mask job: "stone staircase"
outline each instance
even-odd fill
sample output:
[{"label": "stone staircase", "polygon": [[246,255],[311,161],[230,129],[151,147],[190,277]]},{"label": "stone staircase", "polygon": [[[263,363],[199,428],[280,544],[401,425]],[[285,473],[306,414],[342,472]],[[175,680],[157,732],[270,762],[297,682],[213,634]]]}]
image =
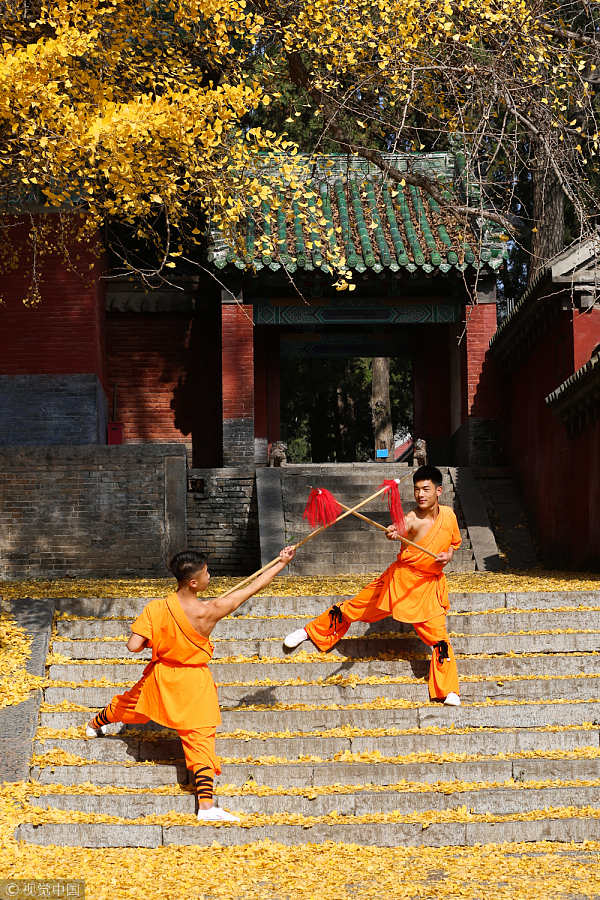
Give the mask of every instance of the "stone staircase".
[{"label": "stone staircase", "polygon": [[[310,527],[302,517],[311,487],[324,487],[331,491],[335,497],[347,506],[353,506],[376,491],[384,479],[404,478],[399,487],[404,512],[415,508],[412,478],[413,468],[403,464],[323,464],[319,465],[290,465],[281,470],[282,501],[286,543],[293,543],[309,533]],[[301,549],[290,567],[291,574],[310,575],[326,572],[350,573],[381,572],[394,561],[399,551],[398,545],[387,541],[383,533],[354,516],[349,516]],[[453,486],[448,468],[443,467],[444,487],[440,502],[454,508],[464,542],[448,567],[447,572],[471,572],[475,570],[475,563],[462,509]],[[386,526],[391,523],[386,500],[380,497],[361,509],[363,514]]]},{"label": "stone staircase", "polygon": [[225,765],[216,790],[219,804],[243,814],[241,826],[199,824],[194,817],[194,802],[177,735],[155,726],[111,726],[113,733],[102,739],[85,739],[84,724],[93,712],[140,675],[145,661],[126,651],[122,638],[147,600],[59,600],[51,651],[67,659],[51,662],[31,771],[37,794],[17,836],[32,843],[100,847],[236,844],[267,838],[287,844],[332,841],[379,845],[465,845],[509,841],[575,841],[600,840],[600,592],[453,594],[449,625],[461,675],[461,709],[427,702],[428,652],[407,627],[388,619],[374,625],[356,625],[328,656],[307,644],[287,655],[280,644],[285,634],[341,597],[255,597],[214,630],[215,660],[211,667],[217,683],[224,717],[216,745]]}]

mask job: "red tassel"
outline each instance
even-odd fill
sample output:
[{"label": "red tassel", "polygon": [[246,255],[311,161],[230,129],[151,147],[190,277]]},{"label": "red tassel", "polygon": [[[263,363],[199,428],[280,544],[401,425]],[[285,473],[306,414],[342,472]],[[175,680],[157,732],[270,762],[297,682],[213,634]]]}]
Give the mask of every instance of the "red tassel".
[{"label": "red tassel", "polygon": [[402,507],[398,483],[395,478],[390,480],[385,480],[380,487],[386,487],[384,497],[387,497],[390,514],[393,523],[400,534],[406,534],[407,529],[404,515]]},{"label": "red tassel", "polygon": [[343,512],[342,508],[330,491],[320,488],[314,488],[310,493],[303,517],[308,520],[313,530],[317,525],[324,526],[331,525],[338,517]]}]

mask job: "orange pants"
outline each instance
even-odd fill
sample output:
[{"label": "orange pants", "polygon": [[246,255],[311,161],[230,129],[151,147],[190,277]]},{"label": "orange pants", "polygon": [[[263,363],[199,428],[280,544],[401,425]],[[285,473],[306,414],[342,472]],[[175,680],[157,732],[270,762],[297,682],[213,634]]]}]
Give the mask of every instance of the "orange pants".
[{"label": "orange pants", "polygon": [[[304,626],[311,640],[322,652],[331,649],[347,632],[352,622],[359,621],[371,623],[379,621],[387,617],[389,613],[376,607],[377,595],[369,594],[364,590],[355,597],[342,602],[338,608],[341,612],[341,620],[332,607]],[[411,623],[419,638],[427,645],[434,648],[430,664],[428,685],[431,699],[444,699],[450,692],[459,693],[458,676],[454,652],[449,642],[446,624],[446,615],[443,613],[425,622]]]},{"label": "orange pants", "polygon": [[[221,773],[220,761],[215,749],[216,726],[207,726],[186,730],[176,729],[181,740],[187,768],[193,772],[197,795],[202,799],[211,799],[214,776]],[[134,711],[144,680],[143,678],[130,689],[121,695],[115,695],[108,706],[101,710],[92,721],[95,727],[113,722],[123,722],[127,724],[141,724],[149,721],[149,717]]]}]

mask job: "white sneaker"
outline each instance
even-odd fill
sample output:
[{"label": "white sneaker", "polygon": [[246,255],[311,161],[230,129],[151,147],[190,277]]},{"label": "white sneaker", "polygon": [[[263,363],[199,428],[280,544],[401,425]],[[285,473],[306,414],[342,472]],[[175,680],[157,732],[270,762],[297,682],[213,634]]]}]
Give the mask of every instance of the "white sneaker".
[{"label": "white sneaker", "polygon": [[295,648],[308,639],[308,634],[303,627],[292,632],[286,636],[283,642],[285,647],[291,649]]},{"label": "white sneaker", "polygon": [[450,692],[447,696],[444,701],[444,705],[453,706],[461,706],[461,701],[459,695],[454,692]]},{"label": "white sneaker", "polygon": [[86,725],[86,737],[94,738],[98,738],[107,735],[107,726],[105,725],[101,726],[97,729],[92,728],[88,722]]},{"label": "white sneaker", "polygon": [[214,806],[207,809],[198,809],[197,816],[198,820],[203,821],[228,822],[240,822],[240,819],[227,811],[219,807]]}]

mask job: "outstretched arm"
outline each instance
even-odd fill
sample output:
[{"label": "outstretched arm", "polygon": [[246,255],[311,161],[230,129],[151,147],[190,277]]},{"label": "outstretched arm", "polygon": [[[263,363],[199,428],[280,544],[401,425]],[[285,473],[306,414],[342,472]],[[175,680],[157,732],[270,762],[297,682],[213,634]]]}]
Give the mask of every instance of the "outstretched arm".
[{"label": "outstretched arm", "polygon": [[296,550],[291,546],[287,546],[280,551],[279,561],[268,569],[249,584],[223,598],[216,598],[214,602],[214,609],[217,614],[217,621],[239,608],[245,601],[271,583],[277,574],[279,574],[294,557]]},{"label": "outstretched arm", "polygon": [[132,652],[139,652],[146,646],[147,642],[146,638],[134,632],[133,631],[127,643],[127,649]]}]

